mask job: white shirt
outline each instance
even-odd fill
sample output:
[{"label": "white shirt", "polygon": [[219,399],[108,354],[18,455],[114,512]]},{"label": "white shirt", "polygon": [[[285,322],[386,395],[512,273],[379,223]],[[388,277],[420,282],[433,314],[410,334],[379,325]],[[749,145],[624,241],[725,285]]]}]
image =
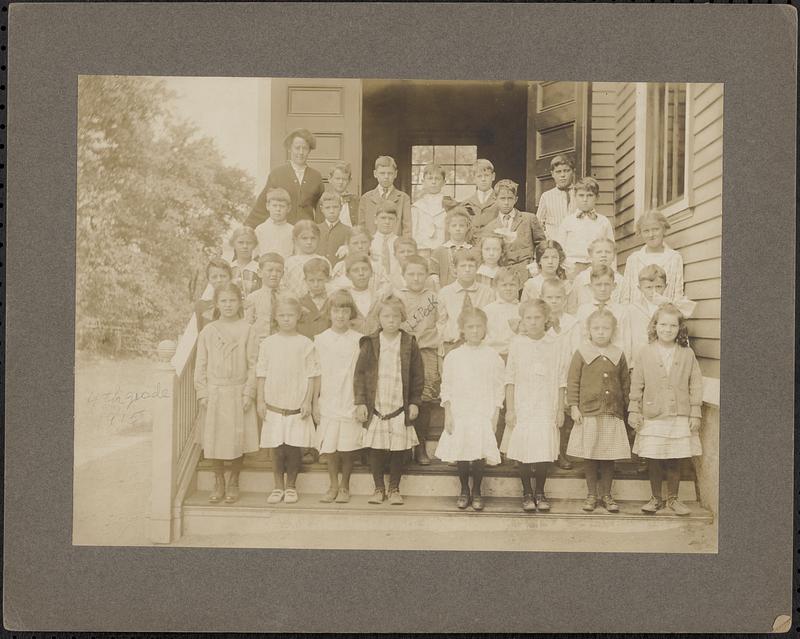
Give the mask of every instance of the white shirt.
[{"label": "white shirt", "polygon": [[279,253],[285,259],[292,255],[294,250],[293,229],[293,225],[286,222],[277,225],[271,218],[269,218],[255,228],[255,232],[258,242],[257,252],[260,255],[271,252]]},{"label": "white shirt", "polygon": [[566,217],[560,226],[555,238],[561,245],[566,255],[565,265],[571,267],[578,263],[590,263],[588,252],[588,246],[594,239],[606,238],[614,241],[614,232],[610,222],[605,215],[595,213],[595,219],[591,219],[588,213],[578,217],[578,213],[573,213]]},{"label": "white shirt", "polygon": [[360,313],[365,317],[369,314],[374,299],[373,292],[368,288],[360,292],[352,287],[348,289]]},{"label": "white shirt", "polygon": [[491,189],[484,191],[476,190],[476,195],[479,203],[484,204],[490,197],[492,193]]},{"label": "white shirt", "polygon": [[350,216],[349,203],[345,202],[342,206],[339,217],[339,221],[348,227],[352,227]]},{"label": "white shirt", "polygon": [[431,250],[439,246],[444,242],[445,234],[445,211],[443,203],[443,194],[426,194],[419,198],[412,206],[412,236],[417,243],[419,249]]},{"label": "white shirt", "polygon": [[548,239],[555,239],[562,223],[570,213],[569,190],[562,190],[555,187],[542,193],[540,198],[536,215]]}]

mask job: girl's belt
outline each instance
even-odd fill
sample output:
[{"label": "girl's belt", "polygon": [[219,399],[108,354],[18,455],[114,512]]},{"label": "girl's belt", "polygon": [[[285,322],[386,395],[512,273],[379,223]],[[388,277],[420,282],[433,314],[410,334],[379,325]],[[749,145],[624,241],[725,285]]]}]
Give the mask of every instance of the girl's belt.
[{"label": "girl's belt", "polygon": [[289,416],[299,414],[302,412],[299,408],[294,410],[284,409],[268,404],[266,404],[266,409],[273,412],[280,414],[284,416]]},{"label": "girl's belt", "polygon": [[382,420],[390,420],[404,412],[404,407],[400,407],[391,413],[384,415],[377,411],[378,410],[373,409],[373,414],[377,416]]}]

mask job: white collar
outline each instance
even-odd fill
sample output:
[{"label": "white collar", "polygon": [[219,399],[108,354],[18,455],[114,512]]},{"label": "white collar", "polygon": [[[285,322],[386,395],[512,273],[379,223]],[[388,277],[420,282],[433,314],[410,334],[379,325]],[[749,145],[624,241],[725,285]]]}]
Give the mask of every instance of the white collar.
[{"label": "white collar", "polygon": [[622,354],[621,349],[615,345],[611,344],[602,350],[590,342],[586,341],[578,349],[586,363],[591,364],[596,358],[604,357],[610,360],[614,365],[618,365]]}]

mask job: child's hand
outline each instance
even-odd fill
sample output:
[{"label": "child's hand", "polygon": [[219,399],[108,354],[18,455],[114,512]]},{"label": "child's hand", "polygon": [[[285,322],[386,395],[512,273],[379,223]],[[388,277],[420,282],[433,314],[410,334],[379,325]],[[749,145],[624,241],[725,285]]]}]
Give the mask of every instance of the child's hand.
[{"label": "child's hand", "polygon": [[266,404],[263,402],[258,402],[256,408],[258,417],[262,420],[266,419],[265,418],[266,410]]},{"label": "child's hand", "polygon": [[253,404],[253,400],[252,396],[244,395],[242,399],[243,399],[242,403],[243,409],[245,412],[249,411]]},{"label": "child's hand", "polygon": [[305,419],[311,415],[311,401],[304,401],[301,405],[300,410],[300,414],[301,418]]},{"label": "child's hand", "polygon": [[356,419],[360,422],[367,422],[368,416],[367,405],[356,405]]},{"label": "child's hand", "polygon": [[409,408],[409,419],[410,421],[414,421],[418,416],[419,412],[418,406],[410,403]]},{"label": "child's hand", "polygon": [[699,432],[701,425],[701,418],[695,417],[690,417],[689,420],[690,431],[693,433]]},{"label": "child's hand", "polygon": [[495,408],[492,419],[492,429],[496,434],[498,421],[499,420],[500,408]]},{"label": "child's hand", "polygon": [[630,413],[628,417],[628,424],[633,430],[638,432],[641,428],[643,424],[643,419],[641,414],[637,413]]},{"label": "child's hand", "polygon": [[514,410],[507,409],[505,417],[505,423],[507,428],[513,429],[516,424],[516,414]]},{"label": "child's hand", "polygon": [[318,403],[314,402],[312,405],[312,418],[317,426],[319,425],[321,420],[321,412]]},{"label": "child's hand", "polygon": [[348,253],[348,248],[346,245],[342,245],[337,250],[335,254],[337,258],[345,258]]},{"label": "child's hand", "polygon": [[556,411],[556,425],[558,429],[561,429],[564,425],[565,416],[563,410],[560,409]]},{"label": "child's hand", "polygon": [[454,424],[451,412],[448,410],[445,411],[444,426],[445,431],[449,434],[452,435],[454,431]]},{"label": "child's hand", "polygon": [[572,419],[575,424],[582,424],[582,415],[578,407],[579,406],[571,406],[570,410],[570,414]]}]

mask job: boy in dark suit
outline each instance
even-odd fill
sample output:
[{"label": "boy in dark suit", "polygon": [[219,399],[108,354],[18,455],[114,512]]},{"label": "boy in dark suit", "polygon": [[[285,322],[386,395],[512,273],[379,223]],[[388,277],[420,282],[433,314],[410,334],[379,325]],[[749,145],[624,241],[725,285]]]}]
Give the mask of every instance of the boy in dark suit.
[{"label": "boy in dark suit", "polygon": [[395,160],[389,156],[381,156],[376,159],[375,164],[374,176],[379,184],[376,188],[363,194],[359,203],[358,224],[366,227],[371,236],[376,233],[376,225],[375,218],[382,201],[387,200],[395,204],[397,211],[397,224],[395,232],[398,236],[411,236],[411,200],[407,194],[395,188],[394,183],[397,176],[397,166]]},{"label": "boy in dark suit", "polygon": [[330,268],[327,262],[320,258],[312,258],[303,265],[304,274],[306,286],[309,292],[300,299],[301,309],[301,316],[297,325],[297,332],[312,340],[318,334],[330,327],[330,318],[325,311],[327,299],[326,286],[330,278]]},{"label": "boy in dark suit", "polygon": [[340,216],[342,206],[340,197],[336,192],[326,191],[320,198],[319,208],[324,219],[318,226],[320,233],[320,238],[317,251],[321,255],[327,258],[332,266],[343,258],[340,255],[342,246],[346,245],[351,233],[351,227],[346,225],[341,221]]},{"label": "boy in dark suit", "polygon": [[483,227],[482,236],[486,237],[494,235],[502,237],[506,248],[506,264],[516,273],[518,281],[518,288],[522,289],[525,282],[531,275],[529,265],[533,263],[536,245],[545,239],[544,233],[535,215],[516,209],[518,185],[511,180],[505,179],[498,181],[494,188],[497,204],[498,214],[496,218]]},{"label": "boy in dark suit", "polygon": [[496,196],[492,187],[495,177],[494,165],[487,159],[477,159],[472,168],[473,178],[477,190],[469,197],[461,203],[466,206],[472,215],[472,228],[470,240],[474,243],[484,226],[496,218],[497,214]]}]

